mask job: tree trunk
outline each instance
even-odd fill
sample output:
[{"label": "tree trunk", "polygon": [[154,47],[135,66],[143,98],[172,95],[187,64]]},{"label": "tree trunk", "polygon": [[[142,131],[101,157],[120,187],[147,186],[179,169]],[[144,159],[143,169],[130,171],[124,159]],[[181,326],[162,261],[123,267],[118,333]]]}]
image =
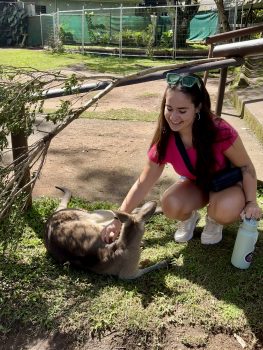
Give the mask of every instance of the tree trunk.
[{"label": "tree trunk", "polygon": [[[178,7],[177,14],[177,18],[175,18],[175,14],[176,12],[174,8],[167,8],[167,11],[170,17],[171,19],[172,17],[173,28],[174,28],[176,24],[176,30],[179,34],[176,41],[176,47],[186,47],[186,41],[188,33],[189,24],[191,20],[197,12],[199,7],[199,5],[195,4],[192,5],[194,6],[184,6],[182,5],[180,0],[166,0],[168,6],[181,5]],[[191,4],[191,0],[186,0],[184,5],[189,5]],[[175,42],[175,40],[172,41]]]},{"label": "tree trunk", "polygon": [[219,18],[222,25],[223,32],[226,32],[231,31],[231,28],[229,24],[228,19],[226,15],[224,5],[223,0],[214,0],[217,7]]}]

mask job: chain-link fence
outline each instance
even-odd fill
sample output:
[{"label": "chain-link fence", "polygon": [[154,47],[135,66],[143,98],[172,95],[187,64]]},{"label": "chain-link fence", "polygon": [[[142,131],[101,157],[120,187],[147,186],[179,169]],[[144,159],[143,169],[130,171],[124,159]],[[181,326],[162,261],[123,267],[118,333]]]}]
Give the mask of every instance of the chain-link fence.
[{"label": "chain-link fence", "polygon": [[[142,56],[177,57],[202,56],[207,54],[206,48],[196,48],[196,43],[202,43],[208,37],[217,33],[219,29],[218,12],[213,1],[211,5],[207,4],[204,10],[198,5],[187,5],[144,7],[129,7],[86,9],[71,11],[59,11],[53,14],[30,17],[29,34],[29,45],[37,45],[47,46],[52,41],[62,41],[63,45],[82,52],[108,53],[117,55]],[[236,25],[238,17],[233,18],[232,9],[229,13],[229,19]]]}]

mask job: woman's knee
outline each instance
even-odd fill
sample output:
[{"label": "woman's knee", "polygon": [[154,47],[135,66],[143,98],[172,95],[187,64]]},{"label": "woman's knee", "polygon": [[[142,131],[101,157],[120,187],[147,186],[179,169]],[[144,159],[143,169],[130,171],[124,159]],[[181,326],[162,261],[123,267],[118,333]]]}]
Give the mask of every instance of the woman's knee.
[{"label": "woman's knee", "polygon": [[243,203],[241,199],[240,201],[236,200],[236,201],[232,198],[220,198],[220,200],[214,200],[209,203],[208,208],[208,213],[209,217],[213,218],[215,221],[223,225],[231,224],[240,218],[240,214],[242,210],[243,206]]},{"label": "woman's knee", "polygon": [[164,194],[161,198],[161,207],[162,205],[163,214],[168,218],[173,219],[177,219],[181,220],[186,216],[189,214],[183,203],[181,202],[179,198],[174,195],[170,195]]},{"label": "woman's knee", "polygon": [[173,219],[182,220],[186,220],[191,214],[194,209],[196,209],[194,203],[187,195],[183,195],[180,193],[175,192],[173,193],[166,191],[161,198],[161,204],[164,215],[168,218]]},{"label": "woman's knee", "polygon": [[198,209],[206,205],[208,200],[207,196],[203,194],[201,190],[190,180],[186,179],[181,179],[175,184],[168,188],[164,193],[161,199],[161,203],[164,215],[169,218],[180,220],[184,220],[188,218],[191,214],[193,210]]}]

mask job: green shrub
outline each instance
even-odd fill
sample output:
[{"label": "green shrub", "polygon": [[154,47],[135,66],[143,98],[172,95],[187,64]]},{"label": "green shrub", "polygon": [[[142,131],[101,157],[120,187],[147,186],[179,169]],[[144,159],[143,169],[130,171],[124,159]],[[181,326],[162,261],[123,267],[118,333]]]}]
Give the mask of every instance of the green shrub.
[{"label": "green shrub", "polygon": [[[137,46],[136,40],[137,36],[139,38],[141,34],[141,32],[135,32],[131,30],[127,29],[122,32],[122,42],[124,45],[131,46]],[[135,34],[136,33],[138,34]]]},{"label": "green shrub", "polygon": [[173,47],[173,32],[172,30],[168,30],[170,31],[163,32],[161,36],[160,43],[161,46],[167,48]]},{"label": "green shrub", "polygon": [[73,34],[69,31],[68,31],[64,28],[61,26],[59,29],[59,34],[60,40],[61,40],[63,44],[74,44],[77,42],[74,39]]}]

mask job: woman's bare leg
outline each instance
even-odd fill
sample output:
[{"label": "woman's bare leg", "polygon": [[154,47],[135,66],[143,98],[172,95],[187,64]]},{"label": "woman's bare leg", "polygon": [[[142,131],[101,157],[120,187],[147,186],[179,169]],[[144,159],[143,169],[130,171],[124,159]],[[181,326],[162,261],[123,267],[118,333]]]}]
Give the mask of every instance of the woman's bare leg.
[{"label": "woman's bare leg", "polygon": [[179,179],[176,183],[167,189],[162,196],[161,203],[164,215],[169,218],[178,220],[183,221],[188,219],[191,215],[193,211],[201,208],[205,206],[208,202],[208,196],[203,193],[191,180],[187,179]]},{"label": "woman's bare leg", "polygon": [[217,192],[211,192],[209,198],[209,203],[207,212],[209,217],[213,219],[218,223],[224,225],[232,223],[240,219],[240,214],[245,205],[245,197],[241,185],[237,184],[238,185],[233,186],[221,191]]}]

